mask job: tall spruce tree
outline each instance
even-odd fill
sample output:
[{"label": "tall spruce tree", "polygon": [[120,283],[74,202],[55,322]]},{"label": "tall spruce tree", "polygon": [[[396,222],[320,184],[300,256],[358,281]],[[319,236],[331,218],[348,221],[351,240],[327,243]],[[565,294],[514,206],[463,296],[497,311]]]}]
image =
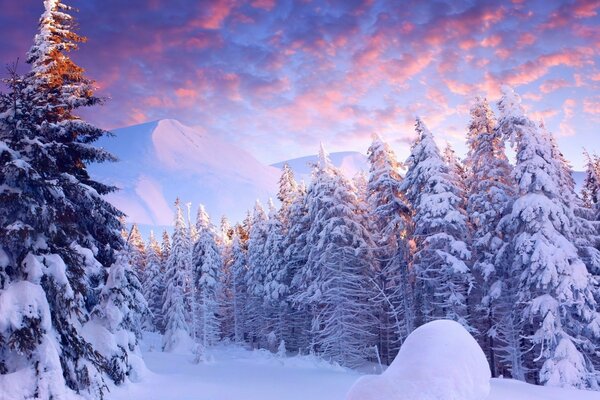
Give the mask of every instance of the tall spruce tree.
[{"label": "tall spruce tree", "polygon": [[231,285],[232,294],[231,299],[232,303],[233,331],[233,337],[235,341],[239,343],[243,341],[247,332],[246,325],[246,310],[245,305],[247,301],[246,279],[247,265],[247,260],[246,251],[237,230],[235,230],[233,235],[231,253],[231,272],[232,276]]},{"label": "tall spruce tree", "polygon": [[265,250],[265,246],[267,239],[267,216],[264,209],[258,200],[255,205],[248,237],[247,248],[247,255],[248,269],[245,275],[248,298],[246,303],[247,313],[246,311],[247,318],[246,325],[249,331],[250,341],[253,346],[266,347],[266,336],[269,332],[269,327],[266,322],[264,303],[264,288],[267,257]]},{"label": "tall spruce tree", "polygon": [[498,361],[496,355],[497,348],[498,324],[502,316],[500,309],[504,310],[509,304],[504,303],[507,299],[502,296],[503,292],[509,290],[506,286],[509,281],[501,265],[497,266],[497,254],[505,242],[504,235],[498,229],[499,222],[507,213],[514,197],[514,185],[511,177],[512,169],[505,154],[505,145],[504,138],[496,126],[494,115],[486,99],[477,98],[470,112],[471,116],[467,138],[468,152],[465,162],[467,175],[466,183],[467,203],[467,213],[472,231],[472,268],[475,281],[475,287],[471,296],[473,307],[473,325],[477,328],[479,340],[488,358],[493,376],[498,375],[497,367]]},{"label": "tall spruce tree", "polygon": [[522,334],[527,340],[526,346],[531,349],[525,356],[525,367],[537,373],[530,380],[553,386],[570,386],[584,388],[598,388],[597,377],[591,357],[596,352],[600,329],[600,320],[594,295],[591,276],[580,258],[573,242],[573,205],[566,204],[561,193],[564,178],[553,157],[551,141],[524,113],[519,96],[511,88],[503,87],[504,94],[499,104],[501,115],[499,126],[503,133],[516,143],[516,163],[514,176],[518,186],[518,195],[509,214],[502,220],[501,225],[511,236],[512,269],[518,276],[518,304],[513,305],[522,312],[523,326]]},{"label": "tall spruce tree", "polygon": [[369,178],[367,188],[370,217],[376,247],[375,251],[378,267],[376,279],[372,283],[376,285],[377,293],[376,298],[380,311],[379,347],[383,361],[388,364],[393,360],[403,339],[414,329],[414,306],[410,275],[408,268],[408,258],[409,254],[407,233],[410,228],[410,210],[404,198],[401,190],[402,178],[400,174],[400,164],[390,146],[375,135],[368,151],[368,158],[370,166]]},{"label": "tall spruce tree", "polygon": [[161,249],[159,244],[156,240],[153,231],[151,231],[148,243],[146,247],[146,258],[145,263],[146,267],[145,274],[146,278],[143,285],[143,293],[148,305],[149,310],[151,314],[153,328],[159,332],[164,332],[163,304],[163,300],[165,288],[165,275],[161,268]]},{"label": "tall spruce tree", "polygon": [[175,223],[171,248],[165,272],[166,285],[165,296],[163,300],[163,313],[165,321],[165,333],[163,339],[163,350],[168,351],[176,350],[181,347],[186,348],[192,345],[191,336],[193,332],[191,309],[191,248],[189,234],[182,211],[179,199],[175,203],[176,210]]},{"label": "tall spruce tree", "polygon": [[307,238],[309,250],[307,265],[298,273],[305,274],[306,289],[302,299],[314,307],[312,326],[314,338],[314,349],[324,357],[348,366],[357,366],[367,358],[367,350],[373,341],[372,327],[376,322],[368,302],[374,293],[369,290],[368,278],[373,276],[372,255],[373,244],[369,233],[366,229],[353,185],[332,164],[326,152],[321,145],[319,159],[307,197],[307,207],[312,222]]},{"label": "tall spruce tree", "polygon": [[198,238],[193,248],[192,258],[193,286],[195,290],[197,316],[194,336],[202,347],[203,350],[214,345],[219,338],[218,304],[217,300],[219,277],[222,260],[217,241],[214,227],[211,223],[208,215],[201,204],[198,211],[196,226]]},{"label": "tall spruce tree", "polygon": [[415,250],[412,256],[411,267],[415,275],[415,298],[417,314],[417,324],[422,324],[436,319],[445,318],[456,320],[468,329],[472,329],[469,325],[467,311],[467,294],[472,283],[472,278],[470,270],[466,263],[471,255],[466,243],[468,235],[467,219],[464,211],[461,207],[463,200],[460,196],[460,189],[450,173],[449,167],[444,161],[431,133],[421,120],[417,118],[416,129],[418,137],[411,150],[411,154],[406,162],[408,169],[402,185],[402,189],[413,211],[413,228],[411,234],[415,243]]},{"label": "tall spruce tree", "polygon": [[119,383],[125,379],[128,368],[115,368],[86,328],[91,322],[91,312],[97,305],[109,268],[115,260],[114,251],[122,248],[123,243],[119,233],[121,212],[101,198],[115,188],[99,183],[89,176],[87,169],[89,163],[115,160],[109,153],[92,144],[107,133],[78,117],[76,113],[79,108],[101,104],[101,99],[94,95],[93,83],[68,56],[84,39],[76,34],[70,7],[57,0],[46,0],[39,29],[27,59],[32,71],[23,77],[13,74],[7,81],[9,92],[0,98],[1,182],[4,189],[0,194],[0,249],[2,253],[2,290],[0,294],[0,315],[19,315],[23,317],[0,323],[0,371],[10,373],[22,368],[30,370],[35,379],[34,387],[21,387],[23,397],[54,398],[64,397],[65,386],[74,391],[100,397],[106,386],[105,377]]},{"label": "tall spruce tree", "polygon": [[127,243],[130,254],[129,258],[138,276],[139,280],[143,283],[145,280],[146,256],[146,246],[143,239],[138,227],[134,222],[131,227],[130,231],[128,235]]}]

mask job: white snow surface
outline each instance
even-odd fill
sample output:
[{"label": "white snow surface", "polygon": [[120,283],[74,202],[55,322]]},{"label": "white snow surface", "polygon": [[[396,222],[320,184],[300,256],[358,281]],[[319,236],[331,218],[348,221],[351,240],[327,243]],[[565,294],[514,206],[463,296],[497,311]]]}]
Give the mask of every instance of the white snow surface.
[{"label": "white snow surface", "polygon": [[[141,378],[141,383],[128,383],[120,387],[112,388],[105,400],[344,400],[353,385],[360,377],[361,381],[377,378],[376,376],[361,377],[359,372],[333,365],[312,356],[298,356],[283,358],[264,350],[252,351],[235,344],[222,344],[210,350],[212,362],[195,364],[193,354],[161,352],[161,336],[146,332],[141,346],[148,370]],[[487,400],[600,400],[600,394],[596,392],[569,390],[535,386],[508,379],[491,379],[491,392]],[[385,397],[383,392],[377,399],[393,400],[393,397]],[[412,352],[417,355],[426,349],[421,348]],[[441,367],[434,369],[438,374]],[[370,400],[366,397],[360,400]]]},{"label": "white snow surface", "polygon": [[490,371],[485,355],[475,340],[459,323],[448,320],[438,320],[426,324],[418,328],[407,337],[394,361],[381,376],[366,376],[358,380],[349,393],[347,400],[482,400],[488,397],[490,390]]}]

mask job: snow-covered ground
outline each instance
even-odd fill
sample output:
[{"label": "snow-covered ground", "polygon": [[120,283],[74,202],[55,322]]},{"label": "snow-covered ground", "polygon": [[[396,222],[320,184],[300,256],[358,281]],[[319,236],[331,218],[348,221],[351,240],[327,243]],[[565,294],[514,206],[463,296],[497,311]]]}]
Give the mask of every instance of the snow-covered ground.
[{"label": "snow-covered ground", "polygon": [[[361,375],[357,372],[329,364],[309,356],[282,358],[265,351],[251,351],[235,345],[221,345],[213,350],[214,361],[206,364],[194,364],[192,354],[160,353],[160,336],[146,334],[142,347],[148,370],[141,383],[130,383],[122,387],[113,389],[106,400],[291,400],[345,400],[349,389]],[[492,379],[490,396],[487,400],[600,400],[600,393],[539,387],[511,380]]]}]

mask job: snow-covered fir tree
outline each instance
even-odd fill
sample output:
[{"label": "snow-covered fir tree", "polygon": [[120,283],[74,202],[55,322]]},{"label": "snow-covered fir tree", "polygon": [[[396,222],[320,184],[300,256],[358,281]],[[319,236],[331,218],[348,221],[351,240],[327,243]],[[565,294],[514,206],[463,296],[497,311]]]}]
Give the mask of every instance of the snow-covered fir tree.
[{"label": "snow-covered fir tree", "polygon": [[468,329],[472,329],[469,325],[467,311],[467,297],[472,281],[471,272],[466,262],[471,256],[466,242],[468,235],[466,212],[461,208],[463,200],[460,196],[461,192],[438,148],[431,133],[421,120],[417,118],[416,125],[417,139],[412,147],[410,155],[406,163],[408,169],[402,184],[402,189],[413,211],[413,227],[410,233],[415,244],[415,250],[412,256],[411,267],[415,276],[415,304],[417,312],[416,320],[419,325],[435,319],[446,318],[456,320]]},{"label": "snow-covered fir tree", "polygon": [[592,211],[593,219],[600,222],[600,157],[596,155],[591,155],[586,151],[584,155],[586,162],[586,168],[584,181],[582,189],[582,199],[584,206]]},{"label": "snow-covered fir tree", "polygon": [[170,239],[169,234],[166,230],[163,230],[162,237],[160,255],[161,253],[161,261],[163,264],[163,270],[165,269],[166,263],[170,255],[171,251],[171,243]]},{"label": "snow-covered fir tree", "polygon": [[161,249],[159,244],[154,237],[154,233],[152,230],[146,247],[145,272],[145,280],[143,286],[143,292],[144,296],[147,301],[152,320],[152,327],[159,332],[164,332],[163,306],[163,300],[165,288],[165,275],[162,270],[161,253]]},{"label": "snow-covered fir tree", "polygon": [[165,331],[163,339],[163,350],[168,351],[176,350],[179,346],[186,347],[191,345],[193,329],[192,324],[191,311],[191,247],[188,229],[185,222],[179,199],[175,203],[176,208],[175,223],[170,252],[166,267],[165,277],[166,285],[163,302],[163,312],[165,324]]},{"label": "snow-covered fir tree", "polygon": [[266,268],[267,256],[265,252],[265,246],[267,239],[267,216],[264,209],[258,200],[255,205],[247,244],[247,256],[248,268],[245,275],[247,292],[248,296],[246,304],[246,313],[247,317],[246,324],[251,344],[255,346],[265,347],[266,340],[266,336],[269,332],[269,327],[265,325],[266,319],[264,306],[264,280]]},{"label": "snow-covered fir tree", "polygon": [[213,346],[219,338],[219,321],[217,317],[218,307],[217,297],[218,291],[219,273],[222,263],[221,257],[214,228],[202,204],[198,211],[196,226],[198,238],[194,245],[192,256],[193,286],[195,291],[196,311],[196,323],[194,336],[203,349]]},{"label": "snow-covered fir tree", "polygon": [[400,174],[400,165],[391,147],[378,136],[374,136],[372,143],[367,152],[370,168],[367,188],[369,211],[374,241],[376,245],[375,253],[377,257],[377,274],[372,284],[376,286],[380,324],[379,337],[379,348],[383,362],[390,364],[394,358],[402,341],[414,328],[414,308],[410,275],[408,268],[408,259],[409,255],[407,233],[410,228],[410,210],[403,196],[401,189],[402,178]]},{"label": "snow-covered fir tree", "polygon": [[292,351],[304,351],[309,350],[311,339],[310,327],[312,318],[312,307],[302,300],[304,289],[306,288],[305,275],[301,271],[306,265],[308,254],[307,236],[310,228],[310,217],[307,210],[306,197],[307,190],[305,184],[300,184],[294,200],[290,202],[287,217],[284,221],[287,228],[282,247],[285,249],[283,253],[285,274],[291,277],[288,300],[290,307],[287,324],[289,334],[285,340],[286,347]]},{"label": "snow-covered fir tree", "polygon": [[499,126],[503,134],[516,143],[516,163],[514,174],[518,187],[518,194],[511,211],[501,222],[501,226],[512,238],[510,267],[518,277],[518,303],[514,304],[521,311],[524,325],[522,335],[526,340],[525,367],[535,372],[530,380],[553,386],[570,386],[584,388],[598,388],[598,378],[590,356],[597,351],[600,332],[600,320],[593,294],[593,280],[579,256],[573,238],[573,205],[565,204],[560,185],[564,177],[553,157],[551,141],[524,113],[519,96],[511,88],[503,87],[503,96],[499,104],[501,115]]},{"label": "snow-covered fir tree", "polygon": [[130,253],[129,257],[132,264],[138,276],[139,280],[143,283],[145,279],[146,257],[146,246],[138,227],[137,224],[133,223],[131,228],[127,237],[127,242]]},{"label": "snow-covered fir tree", "polygon": [[326,152],[321,145],[319,158],[307,196],[307,207],[312,223],[307,238],[309,250],[307,265],[298,272],[305,275],[306,287],[301,299],[314,308],[312,327],[314,338],[314,350],[326,358],[348,366],[357,366],[367,358],[367,349],[374,341],[372,328],[376,322],[368,302],[374,292],[369,290],[369,278],[373,276],[372,255],[373,244],[370,235],[361,220],[363,218],[353,185],[332,164]]},{"label": "snow-covered fir tree", "polygon": [[101,352],[101,345],[91,332],[91,314],[104,287],[108,270],[115,260],[114,253],[122,248],[119,218],[122,214],[101,197],[115,189],[98,182],[88,175],[87,165],[92,162],[113,161],[113,156],[92,144],[107,133],[75,115],[80,108],[99,104],[102,100],[94,95],[93,84],[68,56],[84,39],[76,34],[71,9],[58,0],[46,0],[39,29],[27,59],[32,69],[24,78],[13,73],[7,82],[8,92],[0,97],[0,149],[2,190],[0,196],[0,252],[1,256],[0,325],[0,369],[4,375],[26,369],[34,378],[32,386],[24,385],[20,388],[24,398],[64,398],[68,389],[94,397],[100,397],[106,386],[106,378],[118,383],[125,379],[128,367],[116,368]]},{"label": "snow-covered fir tree", "polygon": [[231,272],[231,310],[233,333],[233,339],[239,343],[245,339],[246,327],[246,308],[247,296],[246,283],[247,261],[246,251],[237,230],[233,234],[231,249],[231,264],[230,268]]},{"label": "snow-covered fir tree", "polygon": [[505,243],[504,235],[497,229],[500,220],[506,215],[514,197],[514,186],[511,176],[512,169],[505,154],[505,144],[503,135],[496,127],[494,115],[486,99],[477,98],[470,111],[471,119],[467,136],[468,152],[465,162],[467,177],[466,181],[467,211],[472,231],[471,235],[473,256],[471,262],[475,283],[475,287],[471,295],[473,325],[477,328],[479,341],[488,358],[493,376],[498,375],[496,351],[499,344],[495,342],[498,332],[498,322],[503,315],[500,309],[507,312],[511,304],[506,303],[507,298],[502,297],[503,292],[509,290],[506,286],[509,276],[505,276],[506,271],[497,262],[496,255]]},{"label": "snow-covered fir tree", "polygon": [[[116,253],[116,260],[110,268],[106,283],[100,294],[100,302],[93,312],[94,317],[101,322],[101,326],[96,327],[96,337],[102,337],[104,343],[111,343],[101,347],[100,352],[109,362],[114,372],[119,372],[115,376],[130,377],[134,380],[139,380],[139,374],[144,371],[139,370],[141,356],[138,341],[141,337],[142,320],[148,312],[147,303],[142,293],[142,288],[132,265],[130,250],[126,248]],[[131,358],[137,358],[135,362],[131,362]]]}]

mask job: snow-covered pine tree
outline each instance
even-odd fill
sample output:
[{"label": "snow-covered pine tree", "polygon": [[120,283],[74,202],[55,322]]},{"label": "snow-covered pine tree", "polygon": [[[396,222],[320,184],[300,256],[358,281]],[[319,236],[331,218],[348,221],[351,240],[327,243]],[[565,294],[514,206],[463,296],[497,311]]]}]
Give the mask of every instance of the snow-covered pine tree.
[{"label": "snow-covered pine tree", "polygon": [[411,154],[406,163],[408,169],[401,187],[403,192],[413,211],[413,229],[410,233],[415,244],[415,249],[411,261],[411,267],[415,276],[415,307],[417,311],[416,320],[418,325],[437,319],[446,318],[458,321],[468,329],[473,329],[469,326],[467,311],[467,294],[472,283],[471,273],[466,263],[471,255],[466,243],[468,235],[467,220],[464,210],[460,207],[464,200],[460,197],[460,191],[440,153],[431,133],[418,117],[416,123],[417,141],[412,145]]},{"label": "snow-covered pine tree", "polygon": [[375,135],[367,153],[370,166],[369,177],[367,185],[367,197],[374,241],[377,247],[375,251],[378,267],[377,275],[372,283],[376,288],[380,316],[379,349],[383,363],[390,364],[395,357],[401,342],[414,328],[414,308],[408,263],[409,249],[408,251],[407,232],[410,227],[410,210],[403,196],[400,188],[402,181],[400,166],[393,151],[388,144]]},{"label": "snow-covered pine tree", "polygon": [[285,345],[289,350],[302,352],[310,349],[311,333],[310,327],[312,318],[312,309],[302,298],[307,285],[306,276],[302,271],[306,265],[308,254],[307,236],[310,228],[310,219],[306,204],[307,189],[303,183],[298,188],[298,193],[290,204],[287,219],[287,232],[285,236],[283,245],[284,251],[284,269],[291,279],[288,299],[291,307],[288,316],[288,333]]},{"label": "snow-covered pine tree", "polygon": [[[570,219],[573,226],[572,231],[573,235],[571,239],[577,248],[579,256],[586,265],[589,272],[596,276],[600,276],[600,234],[598,222],[577,193],[575,180],[573,176],[573,171],[570,163],[559,149],[555,136],[547,130],[542,122],[540,126],[540,130],[550,144],[551,150],[551,156],[559,175],[560,187],[560,194],[565,205],[568,209],[572,209],[573,213]],[[600,293],[598,297],[600,300]]]},{"label": "snow-covered pine tree", "polygon": [[514,197],[514,184],[511,177],[512,169],[505,154],[505,143],[502,134],[497,130],[494,115],[486,99],[477,98],[470,111],[471,117],[467,138],[468,152],[465,162],[466,174],[467,213],[472,231],[471,235],[472,245],[472,269],[475,281],[475,286],[470,296],[472,307],[472,323],[478,332],[478,339],[488,358],[493,376],[498,376],[496,351],[499,344],[495,342],[498,332],[497,325],[501,319],[500,307],[505,311],[507,298],[500,298],[509,281],[501,265],[497,266],[497,254],[505,243],[503,234],[497,230],[499,222],[507,213]]},{"label": "snow-covered pine tree", "polygon": [[104,344],[100,349],[101,353],[109,362],[115,376],[122,376],[124,381],[126,376],[135,381],[139,379],[141,361],[141,352],[138,345],[138,341],[141,337],[142,321],[148,313],[147,303],[142,293],[142,288],[131,262],[131,252],[126,248],[117,252],[115,261],[109,271],[107,281],[100,294],[100,302],[93,312],[94,318],[100,322],[99,326],[87,329],[94,329],[95,338],[101,338]]},{"label": "snow-covered pine tree", "polygon": [[248,297],[246,304],[247,326],[249,333],[249,339],[252,346],[266,347],[266,335],[270,331],[270,327],[266,325],[266,320],[264,304],[264,287],[267,256],[265,252],[265,246],[267,238],[267,216],[264,209],[258,200],[255,205],[247,244],[247,253],[248,269],[246,273],[246,284]]},{"label": "snow-covered pine tree", "polygon": [[153,231],[151,231],[148,243],[146,247],[145,274],[146,278],[143,285],[143,293],[148,305],[149,310],[151,314],[153,328],[159,332],[164,332],[163,304],[163,300],[165,288],[165,275],[161,267],[161,249],[159,244],[156,240]]},{"label": "snow-covered pine tree", "polygon": [[191,320],[191,290],[191,250],[189,232],[185,222],[179,199],[175,203],[176,210],[174,232],[173,232],[171,249],[165,271],[166,288],[163,301],[163,312],[165,323],[165,333],[163,339],[163,351],[173,351],[181,347],[188,349],[193,345],[191,337],[192,331]]},{"label": "snow-covered pine tree", "polygon": [[281,217],[283,213],[275,208],[273,201],[269,199],[268,207],[269,211],[268,219],[266,223],[266,239],[264,249],[264,253],[266,258],[264,264],[264,302],[266,325],[270,327],[268,334],[274,335],[275,339],[271,344],[275,345],[268,349],[274,352],[278,349],[274,347],[287,337],[287,324],[286,317],[288,313],[287,299],[291,277],[289,275],[285,267],[284,252],[284,239],[285,235],[283,223]]},{"label": "snow-covered pine tree", "polygon": [[146,246],[143,239],[138,227],[134,222],[128,235],[128,248],[130,252],[129,258],[137,274],[140,281],[143,284],[145,280],[146,256]]},{"label": "snow-covered pine tree", "polygon": [[162,236],[161,249],[161,261],[163,265],[162,267],[163,273],[166,268],[166,264],[171,252],[171,246],[169,234],[166,230],[163,230]]},{"label": "snow-covered pine tree", "polygon": [[226,245],[231,243],[233,236],[233,229],[228,218],[224,215],[223,215],[220,222],[220,230],[218,238],[220,246]]},{"label": "snow-covered pine tree", "polygon": [[226,216],[222,216],[219,231],[216,237],[217,243],[222,261],[218,275],[219,279],[217,298],[221,337],[226,338],[233,339],[235,335],[234,330],[233,299],[233,277],[231,268],[232,260],[232,242],[234,230]]},{"label": "snow-covered pine tree", "polygon": [[304,300],[316,309],[312,323],[315,350],[324,357],[348,366],[359,366],[367,357],[367,350],[374,341],[372,327],[377,323],[368,300],[374,296],[368,281],[373,276],[372,255],[373,242],[363,223],[360,206],[353,186],[331,162],[322,145],[318,162],[308,194],[307,204],[312,223],[308,235],[309,252],[307,265],[300,273],[308,274],[305,278],[307,284]]},{"label": "snow-covered pine tree", "polygon": [[217,317],[218,308],[217,295],[218,291],[219,273],[222,263],[221,255],[218,246],[214,227],[211,223],[208,215],[202,205],[198,209],[196,228],[198,239],[194,245],[192,255],[193,286],[195,290],[197,316],[194,336],[204,350],[214,345],[219,338],[219,321]]},{"label": "snow-covered pine tree", "polygon": [[97,105],[102,101],[94,95],[93,84],[66,54],[84,40],[73,32],[75,24],[68,7],[57,0],[48,0],[28,59],[32,69],[24,78],[13,74],[7,83],[9,92],[0,99],[0,135],[3,143],[0,147],[0,180],[3,188],[0,194],[0,248],[2,256],[2,286],[0,296],[0,316],[18,316],[0,320],[1,354],[0,368],[3,374],[22,369],[35,378],[33,384],[20,387],[23,397],[52,398],[66,397],[65,388],[98,397],[104,392],[106,376],[118,383],[124,379],[123,371],[115,370],[107,359],[99,352],[100,346],[89,333],[91,311],[98,303],[98,297],[114,258],[113,251],[121,248],[123,243],[119,233],[121,213],[101,197],[115,189],[92,180],[87,171],[88,163],[115,160],[109,153],[93,146],[93,142],[107,133],[79,118],[75,112],[81,107]]},{"label": "snow-covered pine tree", "polygon": [[592,280],[573,243],[573,208],[565,203],[561,194],[562,174],[552,156],[552,143],[524,113],[519,96],[510,87],[503,87],[503,96],[499,104],[501,115],[499,127],[504,135],[516,143],[516,163],[514,174],[518,187],[518,194],[511,211],[501,222],[501,227],[512,236],[512,257],[510,266],[518,277],[518,302],[512,306],[521,310],[524,327],[522,335],[527,341],[525,345],[529,352],[525,356],[525,366],[537,373],[529,380],[552,386],[570,386],[582,388],[598,388],[596,371],[590,358],[597,351],[600,335],[600,318],[592,291]]},{"label": "snow-covered pine tree", "polygon": [[586,167],[584,183],[583,184],[581,197],[585,207],[591,210],[591,220],[600,221],[600,157],[596,155],[591,155],[585,150],[584,155],[586,162]]},{"label": "snow-covered pine tree", "polygon": [[[292,204],[295,200],[298,195],[300,189],[296,180],[293,172],[287,163],[285,163],[282,169],[282,173],[279,180],[279,187],[277,197],[281,204],[280,212],[285,213],[289,211]],[[286,220],[288,219],[285,215],[281,220]]]},{"label": "snow-covered pine tree", "polygon": [[233,339],[238,343],[244,342],[246,331],[246,307],[247,297],[246,282],[247,262],[246,251],[242,242],[239,237],[238,230],[235,230],[233,235],[231,249],[231,289],[232,293],[231,300],[231,306],[233,322]]}]

